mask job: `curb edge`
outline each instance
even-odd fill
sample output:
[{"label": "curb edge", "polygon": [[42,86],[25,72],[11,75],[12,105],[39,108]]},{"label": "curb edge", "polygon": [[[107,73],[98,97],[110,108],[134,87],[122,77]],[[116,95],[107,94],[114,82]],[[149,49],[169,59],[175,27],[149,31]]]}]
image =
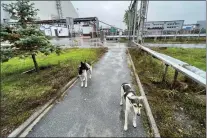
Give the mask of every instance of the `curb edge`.
[{"label": "curb edge", "polygon": [[160,138],[161,137],[155,121],[150,107],[146,96],[140,80],[136,72],[136,70],[130,54],[128,48],[127,49],[127,53],[129,57],[129,59],[131,63],[135,77],[136,81],[140,91],[141,95],[142,96],[144,97],[143,101],[147,116],[150,123],[151,128],[154,136],[155,137],[157,138],[158,137]]},{"label": "curb edge", "polygon": [[[64,87],[63,85],[63,88],[59,90],[59,94],[52,99],[50,100],[34,112],[30,117],[14,130],[6,137],[17,137],[23,133],[27,128],[28,127],[42,114],[43,114],[45,110],[51,106],[49,105],[51,105],[60,97],[64,96],[67,90],[73,86],[76,82],[78,79],[78,77],[76,77],[72,78]],[[94,64],[95,62],[96,61],[92,61],[91,64]]]}]

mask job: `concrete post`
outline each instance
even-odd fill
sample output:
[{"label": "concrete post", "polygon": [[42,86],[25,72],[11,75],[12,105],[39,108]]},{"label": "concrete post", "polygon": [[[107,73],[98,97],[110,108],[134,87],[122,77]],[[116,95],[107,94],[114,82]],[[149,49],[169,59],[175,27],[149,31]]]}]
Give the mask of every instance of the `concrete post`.
[{"label": "concrete post", "polygon": [[176,40],[177,34],[177,30],[175,33],[174,40]]},{"label": "concrete post", "polygon": [[200,36],[200,33],[202,29],[199,30],[199,34],[197,38],[198,40]]},{"label": "concrete post", "polygon": [[156,42],[157,38],[158,37],[154,37],[154,42]]},{"label": "concrete post", "polygon": [[165,40],[163,41],[166,41],[166,37],[167,33],[165,31]]}]

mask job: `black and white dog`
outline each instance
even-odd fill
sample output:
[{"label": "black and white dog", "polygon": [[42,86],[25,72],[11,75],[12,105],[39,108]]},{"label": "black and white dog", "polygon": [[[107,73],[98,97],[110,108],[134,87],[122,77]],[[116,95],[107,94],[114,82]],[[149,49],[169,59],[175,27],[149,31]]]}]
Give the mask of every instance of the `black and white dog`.
[{"label": "black and white dog", "polygon": [[133,126],[136,127],[136,116],[141,114],[141,110],[142,104],[140,103],[143,98],[142,96],[137,96],[135,95],[135,91],[133,90],[132,89],[131,85],[128,83],[123,83],[121,86],[121,100],[120,105],[123,105],[123,98],[125,101],[126,106],[125,111],[125,119],[124,130],[126,131],[128,128],[128,115],[131,110],[134,114],[133,119]]},{"label": "black and white dog", "polygon": [[92,66],[88,63],[85,62],[87,61],[83,62],[81,60],[78,70],[78,75],[81,81],[81,87],[83,87],[84,86],[83,83],[85,80],[85,87],[87,87],[87,72],[91,73],[90,74],[89,78],[91,79],[92,75]]}]

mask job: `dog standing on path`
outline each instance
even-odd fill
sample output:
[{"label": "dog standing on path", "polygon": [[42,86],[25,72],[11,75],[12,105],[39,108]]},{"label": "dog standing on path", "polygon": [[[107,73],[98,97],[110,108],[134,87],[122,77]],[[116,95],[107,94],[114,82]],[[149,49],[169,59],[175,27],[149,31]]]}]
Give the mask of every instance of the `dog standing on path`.
[{"label": "dog standing on path", "polygon": [[123,83],[121,86],[121,100],[120,105],[123,105],[123,98],[125,101],[125,106],[126,104],[125,113],[125,120],[124,129],[125,131],[128,130],[128,115],[130,111],[132,111],[134,115],[133,118],[133,126],[136,127],[136,116],[141,114],[141,110],[142,104],[140,104],[140,101],[144,98],[141,96],[136,96],[134,91],[132,89],[130,84],[128,83]]},{"label": "dog standing on path", "polygon": [[87,61],[83,62],[81,60],[78,70],[78,75],[81,81],[81,87],[83,87],[84,86],[84,82],[85,80],[85,87],[87,87],[87,72],[91,73],[90,74],[89,78],[91,79],[92,75],[92,66],[88,63],[85,62]]}]

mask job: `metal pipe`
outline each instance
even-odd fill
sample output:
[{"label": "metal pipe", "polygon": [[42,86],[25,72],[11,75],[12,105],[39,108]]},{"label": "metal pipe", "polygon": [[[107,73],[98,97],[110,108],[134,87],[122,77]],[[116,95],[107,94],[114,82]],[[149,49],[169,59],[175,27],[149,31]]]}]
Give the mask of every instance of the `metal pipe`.
[{"label": "metal pipe", "polygon": [[204,78],[187,69],[183,67],[178,64],[176,64],[171,61],[167,59],[166,59],[158,53],[148,48],[134,42],[137,45],[142,49],[150,54],[154,56],[165,63],[166,64],[167,64],[172,67],[176,70],[184,74],[188,77],[200,84],[205,87],[206,87],[206,78]]},{"label": "metal pipe", "polygon": [[112,25],[111,25],[99,20],[99,22],[100,22],[109,26],[113,27],[117,29],[123,30],[123,29],[116,27]]}]

